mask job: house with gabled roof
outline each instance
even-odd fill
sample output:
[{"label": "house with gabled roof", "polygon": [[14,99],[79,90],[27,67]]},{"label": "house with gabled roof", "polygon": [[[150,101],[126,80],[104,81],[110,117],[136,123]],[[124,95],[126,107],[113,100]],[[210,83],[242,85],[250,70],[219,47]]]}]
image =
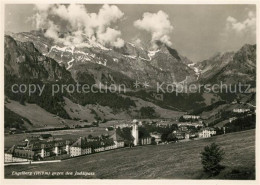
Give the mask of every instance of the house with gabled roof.
[{"label": "house with gabled roof", "polygon": [[204,128],[200,130],[198,134],[199,138],[208,138],[214,135],[216,135],[216,130],[214,128],[206,127],[208,128]]},{"label": "house with gabled roof", "polygon": [[36,155],[41,156],[39,157],[43,158],[56,155],[57,156],[63,154],[69,153],[69,142],[68,144],[66,140],[55,140],[51,141],[47,140],[38,140],[34,138],[35,139],[26,139],[27,145],[22,149],[27,150],[34,151]]},{"label": "house with gabled roof", "polygon": [[52,135],[50,134],[42,134],[39,136],[39,140],[44,140],[53,141],[54,139]]},{"label": "house with gabled roof", "polygon": [[104,144],[104,150],[111,150],[117,148],[114,142],[113,138],[108,138],[106,139],[105,139],[101,141],[102,143],[103,146]]},{"label": "house with gabled roof", "polygon": [[116,131],[112,136],[109,137],[112,138],[114,143],[117,149],[118,148],[124,147],[124,138],[120,136]]},{"label": "house with gabled roof", "polygon": [[70,146],[70,155],[71,157],[83,155],[90,154],[92,152],[92,148],[90,143],[89,143],[85,137],[80,137],[79,139]]},{"label": "house with gabled roof", "polygon": [[151,134],[150,132],[151,138],[152,136],[155,140],[155,141],[157,144],[162,141],[161,138],[162,134],[157,132],[152,132]]},{"label": "house with gabled roof", "polygon": [[10,149],[5,152],[4,161],[5,163],[12,162],[23,162],[30,161],[34,160],[35,156],[35,152],[33,151],[20,149],[15,145],[13,145]]}]

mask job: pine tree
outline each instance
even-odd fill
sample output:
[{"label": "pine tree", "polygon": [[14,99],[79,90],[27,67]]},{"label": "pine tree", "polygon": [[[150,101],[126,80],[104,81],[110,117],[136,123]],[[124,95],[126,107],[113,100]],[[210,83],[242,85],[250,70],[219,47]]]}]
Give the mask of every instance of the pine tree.
[{"label": "pine tree", "polygon": [[207,146],[205,147],[203,152],[201,152],[201,161],[205,172],[209,173],[212,176],[214,176],[220,173],[220,172],[223,168],[222,164],[221,166],[220,164],[221,160],[222,160],[225,153],[217,144],[213,143],[209,146]]}]

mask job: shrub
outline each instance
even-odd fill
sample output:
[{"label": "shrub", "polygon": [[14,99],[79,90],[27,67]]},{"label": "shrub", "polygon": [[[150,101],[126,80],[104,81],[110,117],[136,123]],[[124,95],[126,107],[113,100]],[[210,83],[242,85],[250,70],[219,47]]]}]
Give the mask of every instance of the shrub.
[{"label": "shrub", "polygon": [[153,107],[148,107],[150,106],[146,107],[141,107],[140,112],[140,117],[145,119],[146,118],[155,118],[159,116],[157,115],[156,114],[156,113]]},{"label": "shrub", "polygon": [[222,164],[221,166],[220,164],[221,160],[222,160],[225,153],[217,144],[213,143],[209,146],[207,146],[205,147],[203,152],[201,152],[201,161],[205,172],[211,174],[209,175],[214,176],[220,173],[220,172],[223,168]]}]

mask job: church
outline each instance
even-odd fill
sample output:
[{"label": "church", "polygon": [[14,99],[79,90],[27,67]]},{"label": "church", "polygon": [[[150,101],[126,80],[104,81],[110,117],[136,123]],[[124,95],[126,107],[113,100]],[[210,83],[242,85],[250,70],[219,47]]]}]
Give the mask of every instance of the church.
[{"label": "church", "polygon": [[147,145],[151,144],[151,136],[145,136],[141,134],[139,134],[140,130],[139,132],[139,127],[142,126],[142,123],[137,121],[138,120],[134,119],[133,122],[131,133],[134,139],[133,144],[135,145],[133,146],[142,145]]}]

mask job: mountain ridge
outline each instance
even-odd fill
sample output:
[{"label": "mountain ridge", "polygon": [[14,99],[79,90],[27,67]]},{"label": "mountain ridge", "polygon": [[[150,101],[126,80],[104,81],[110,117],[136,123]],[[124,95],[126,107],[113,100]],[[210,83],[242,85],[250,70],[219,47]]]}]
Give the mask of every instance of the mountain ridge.
[{"label": "mountain ridge", "polygon": [[[153,106],[155,116],[162,117],[171,117],[166,114],[178,115],[183,112],[190,111],[195,108],[200,108],[211,104],[222,99],[232,102],[236,95],[228,96],[212,95],[183,93],[178,95],[173,92],[164,94],[162,100],[156,99],[156,92],[152,87],[158,82],[171,83],[175,82],[180,83],[184,82],[191,83],[214,83],[222,81],[234,84],[238,82],[239,76],[243,76],[244,82],[248,82],[255,83],[256,69],[256,45],[244,45],[241,49],[236,52],[229,52],[216,55],[207,60],[195,64],[186,57],[181,55],[174,49],[162,44],[158,46],[157,50],[152,51],[135,48],[135,44],[127,43],[125,48],[119,51],[109,48],[81,48],[58,45],[38,32],[33,32],[33,34],[27,33],[10,34],[5,36],[5,53],[4,57],[5,75],[5,95],[9,98],[23,105],[27,103],[32,104],[36,104],[52,114],[68,120],[82,118],[77,116],[76,106],[87,106],[87,111],[95,110],[96,114],[89,113],[91,118],[97,120],[96,118],[103,120],[112,119],[134,118],[138,117],[142,107]],[[59,93],[54,96],[50,96],[51,86],[54,83],[63,84],[76,83],[93,85],[98,83],[110,85],[113,84],[125,84],[131,91],[124,95],[117,93],[114,94],[110,93],[106,94],[98,93],[83,94]],[[30,97],[20,93],[16,94],[11,92],[10,88],[13,83],[27,83],[45,84],[48,90],[40,97],[36,94]],[[133,85],[135,81],[140,81],[140,89],[135,89]],[[149,89],[142,88],[142,82],[149,82]],[[103,110],[110,110],[106,113],[102,113]],[[99,106],[101,111],[96,111]],[[72,107],[73,114],[70,112]]]},{"label": "mountain ridge", "polygon": [[238,82],[245,83],[256,84],[256,44],[253,45],[249,44],[244,44],[238,51],[234,52],[230,52],[220,53],[206,60],[196,63],[196,67],[198,67],[201,73],[199,81],[202,83],[216,83],[222,81],[223,83],[230,84],[234,85],[240,83]]},{"label": "mountain ridge", "polygon": [[191,77],[191,81],[196,79],[196,74],[186,63],[191,61],[179,55],[177,51],[167,46],[161,45],[161,51],[156,52],[154,51],[147,51],[130,43],[126,43],[124,47],[120,49],[105,49],[94,47],[87,47],[79,48],[72,46],[68,46],[56,45],[52,40],[45,37],[42,32],[32,31],[30,32],[26,32],[14,34],[10,34],[16,39],[22,41],[30,41],[34,43],[36,48],[44,54],[42,55],[48,56],[56,60],[60,65],[64,65],[68,71],[73,71],[79,65],[87,65],[90,63],[94,63],[98,65],[102,65],[115,71],[121,71],[132,80],[147,81],[151,83],[149,84],[155,85],[157,81],[161,83],[163,81],[169,83],[185,81],[187,76]]}]

